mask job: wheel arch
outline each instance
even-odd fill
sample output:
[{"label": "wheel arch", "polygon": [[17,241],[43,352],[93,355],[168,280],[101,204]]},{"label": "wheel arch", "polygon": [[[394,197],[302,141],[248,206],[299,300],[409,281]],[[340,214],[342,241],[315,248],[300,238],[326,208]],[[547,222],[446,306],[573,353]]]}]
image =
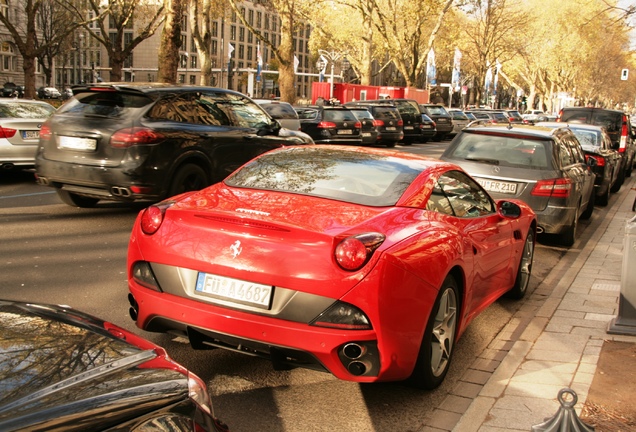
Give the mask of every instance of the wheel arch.
[{"label": "wheel arch", "polygon": [[170,167],[163,184],[161,194],[165,199],[175,175],[180,168],[187,164],[194,164],[198,166],[208,173],[208,183],[211,184],[215,182],[213,173],[214,171],[214,164],[205,153],[193,150],[183,153],[177,157]]}]

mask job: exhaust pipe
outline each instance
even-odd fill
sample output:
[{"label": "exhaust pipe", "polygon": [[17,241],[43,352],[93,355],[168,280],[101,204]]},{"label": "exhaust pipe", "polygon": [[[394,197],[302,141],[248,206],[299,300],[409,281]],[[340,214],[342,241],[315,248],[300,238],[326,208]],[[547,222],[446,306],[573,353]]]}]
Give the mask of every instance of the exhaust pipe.
[{"label": "exhaust pipe", "polygon": [[367,367],[363,362],[359,361],[355,361],[350,363],[347,367],[347,369],[352,375],[357,376],[363,375],[366,371]]},{"label": "exhaust pipe", "polygon": [[358,359],[366,353],[366,347],[360,345],[356,343],[349,343],[343,347],[343,355],[349,359],[354,360]]},{"label": "exhaust pipe", "polygon": [[133,321],[137,322],[139,306],[131,292],[128,295],[128,299],[129,303],[131,306],[129,309],[129,314]]},{"label": "exhaust pipe", "polygon": [[111,194],[115,196],[128,198],[132,196],[132,192],[128,188],[115,186],[111,188]]}]

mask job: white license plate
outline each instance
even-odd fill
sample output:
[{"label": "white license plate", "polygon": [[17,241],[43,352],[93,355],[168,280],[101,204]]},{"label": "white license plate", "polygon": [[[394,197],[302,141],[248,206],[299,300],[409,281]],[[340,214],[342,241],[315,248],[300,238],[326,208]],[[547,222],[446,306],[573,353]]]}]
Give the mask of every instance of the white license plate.
[{"label": "white license plate", "polygon": [[23,131],[22,134],[23,139],[38,139],[39,137],[39,131],[37,130],[34,130],[30,131]]},{"label": "white license plate", "polygon": [[363,132],[362,135],[364,137],[370,137],[371,135],[371,133],[365,132]]},{"label": "white license plate", "polygon": [[385,130],[390,131],[396,131],[396,127],[390,126],[389,126],[385,128]]},{"label": "white license plate", "polygon": [[58,146],[59,148],[77,150],[96,150],[97,141],[94,139],[63,136],[59,136]]},{"label": "white license plate", "polygon": [[413,126],[404,126],[404,130],[412,130],[413,128]]},{"label": "white license plate", "polygon": [[514,183],[498,181],[482,179],[477,179],[483,188],[490,192],[493,192],[507,194],[515,194],[517,185]]},{"label": "white license plate", "polygon": [[422,128],[432,128],[432,125],[424,124],[422,124]]},{"label": "white license plate", "polygon": [[337,130],[337,134],[346,134],[351,135],[353,133],[352,130],[345,130],[339,129],[341,130]]},{"label": "white license plate", "polygon": [[272,286],[253,283],[249,282],[206,273],[199,273],[196,281],[195,291],[204,293],[216,298],[233,302],[254,306],[265,309],[269,309],[270,307],[273,290]]}]

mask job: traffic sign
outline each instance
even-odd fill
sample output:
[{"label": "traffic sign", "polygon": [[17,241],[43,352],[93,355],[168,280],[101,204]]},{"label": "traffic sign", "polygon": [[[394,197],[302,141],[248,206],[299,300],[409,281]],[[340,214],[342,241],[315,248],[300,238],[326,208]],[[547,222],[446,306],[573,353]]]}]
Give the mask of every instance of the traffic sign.
[{"label": "traffic sign", "polygon": [[627,80],[628,78],[628,74],[629,70],[627,69],[622,69],[621,78],[621,80]]}]

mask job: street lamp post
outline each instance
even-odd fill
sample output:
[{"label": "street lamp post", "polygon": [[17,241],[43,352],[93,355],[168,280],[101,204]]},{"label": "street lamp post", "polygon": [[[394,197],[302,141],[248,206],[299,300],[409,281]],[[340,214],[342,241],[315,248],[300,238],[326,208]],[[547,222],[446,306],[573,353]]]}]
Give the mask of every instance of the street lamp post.
[{"label": "street lamp post", "polygon": [[[327,62],[331,64],[330,69],[330,99],[334,98],[333,97],[334,75],[334,71],[335,63],[345,56],[344,54],[336,51],[328,51],[319,49],[318,52]],[[351,65],[350,64],[347,60],[347,64]],[[344,67],[344,60],[343,65]]]}]

